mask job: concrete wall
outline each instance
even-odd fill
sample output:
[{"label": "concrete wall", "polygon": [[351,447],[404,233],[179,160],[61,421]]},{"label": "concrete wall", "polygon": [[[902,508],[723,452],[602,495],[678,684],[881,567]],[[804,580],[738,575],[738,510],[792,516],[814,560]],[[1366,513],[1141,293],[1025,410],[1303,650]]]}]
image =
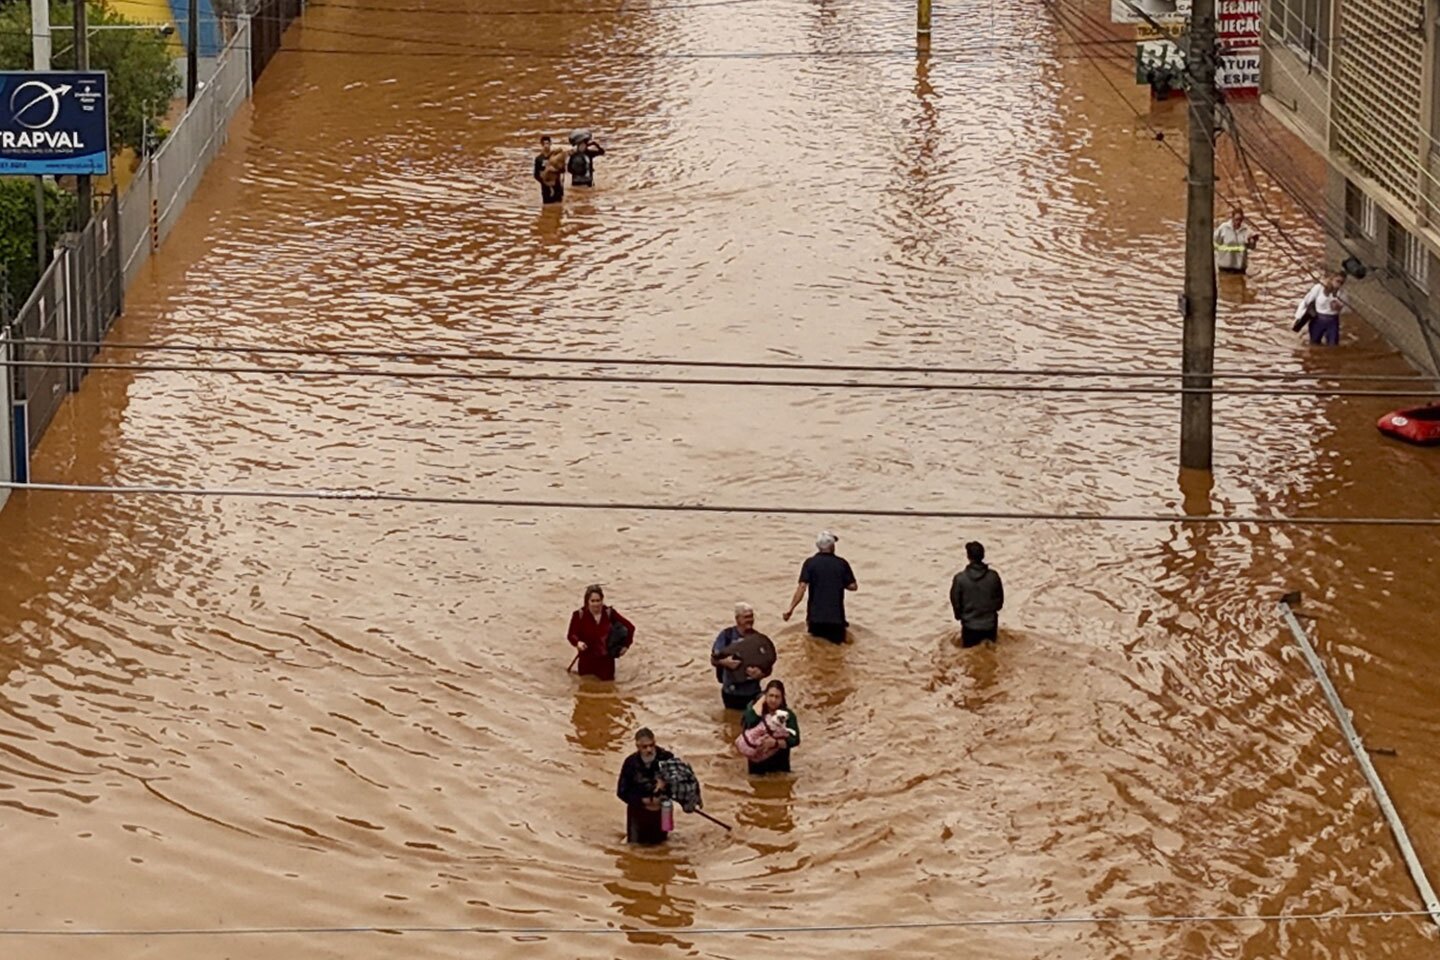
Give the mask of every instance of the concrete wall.
[{"label": "concrete wall", "polygon": [[[1429,289],[1422,290],[1405,277],[1386,270],[1389,225],[1384,210],[1377,210],[1376,234],[1371,239],[1355,231],[1347,231],[1346,242],[1372,270],[1364,281],[1351,280],[1346,286],[1347,295],[1356,311],[1401,352],[1420,371],[1440,376],[1431,346],[1440,354],[1440,316],[1440,262],[1432,253],[1427,270]],[[1333,211],[1345,211],[1346,177],[1332,167],[1326,183],[1326,208]],[[1327,243],[1327,262],[1338,264],[1346,255],[1337,241],[1332,238]],[[1427,321],[1416,317],[1417,310],[1432,318]],[[1344,217],[1336,217],[1337,226]]]}]

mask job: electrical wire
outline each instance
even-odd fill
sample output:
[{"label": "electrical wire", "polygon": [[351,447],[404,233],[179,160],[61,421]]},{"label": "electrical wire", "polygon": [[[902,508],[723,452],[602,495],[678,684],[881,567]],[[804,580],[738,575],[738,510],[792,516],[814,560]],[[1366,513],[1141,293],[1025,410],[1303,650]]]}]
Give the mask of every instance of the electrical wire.
[{"label": "electrical wire", "polygon": [[237,376],[250,375],[313,378],[375,378],[431,381],[593,383],[666,386],[754,387],[889,391],[1161,396],[1194,394],[1229,396],[1414,398],[1434,395],[1433,389],[1399,390],[1337,388],[1235,388],[1171,386],[1113,386],[1000,383],[910,382],[866,383],[843,381],[647,376],[589,373],[577,374],[492,372],[439,370],[390,370],[339,368],[221,365],[120,363],[49,360],[0,360],[0,367],[118,371],[153,373],[194,373]]},{"label": "electrical wire", "polygon": [[[343,9],[372,12],[451,16],[467,19],[486,17],[520,17],[571,16],[661,12],[671,10],[687,10],[703,8],[742,6],[766,1],[762,0],[693,0],[689,2],[678,2],[543,9],[482,9],[353,3],[336,0],[311,0],[306,6],[305,12],[318,9]],[[288,19],[281,13],[268,13],[258,10],[248,15],[251,21]],[[109,5],[128,5],[149,9],[152,5],[146,0],[106,0]],[[200,17],[204,21],[234,22],[236,18],[216,17]]]},{"label": "electrical wire", "polygon": [[[1423,7],[1417,5],[1415,22],[1399,27],[1370,31],[1337,32],[1328,38],[1334,47],[1363,40],[1380,39],[1389,36],[1405,35],[1415,37],[1423,44],[1425,36]],[[1290,0],[1266,0],[1274,18],[1275,11],[1284,11],[1286,17],[1300,23],[1305,23],[1305,11],[1297,8]],[[1411,121],[1411,132],[1417,135],[1431,147],[1440,147],[1440,137],[1425,128],[1419,118]],[[1328,104],[1321,104],[1302,84],[1293,88],[1325,116],[1329,116]],[[1262,44],[1272,48],[1293,49],[1282,37],[1278,40],[1272,39]],[[1336,66],[1333,55],[1331,62],[1321,69],[1328,76],[1333,76]],[[1386,122],[1371,110],[1362,111],[1368,119]]]},{"label": "electrical wire", "polygon": [[[1283,193],[1349,256],[1359,260],[1365,259],[1352,243],[1346,230],[1336,227],[1332,219],[1338,215],[1343,223],[1348,217],[1336,204],[1321,196],[1318,207],[1311,199],[1308,192],[1290,182],[1283,162],[1267,162],[1263,155],[1248,148],[1237,117],[1227,108],[1228,120],[1236,150],[1247,167],[1251,155]],[[1407,276],[1397,274],[1387,266],[1370,265],[1382,278],[1382,284],[1389,292],[1405,302],[1413,315],[1433,362],[1440,366],[1440,351],[1435,342],[1436,323],[1434,315],[1418,298]],[[1266,217],[1279,235],[1296,252],[1292,258],[1298,262],[1304,254],[1282,225],[1267,213]],[[1276,140],[1265,125],[1257,123],[1256,128],[1277,151],[1285,152],[1285,147]],[[1251,176],[1251,190],[1264,208],[1264,200]],[[1314,277],[1318,276],[1312,263],[1302,267]],[[1388,275],[1395,283],[1383,281]]]},{"label": "electrical wire", "polygon": [[895,921],[871,923],[709,927],[604,926],[566,927],[509,927],[478,925],[405,925],[303,926],[299,925],[214,928],[0,928],[0,937],[45,937],[74,938],[272,936],[367,934],[477,934],[514,937],[577,936],[626,936],[649,935],[683,938],[705,936],[791,936],[801,934],[854,933],[977,928],[1040,927],[1087,925],[1177,925],[1261,923],[1276,924],[1379,921],[1430,916],[1425,910],[1402,909],[1385,911],[1359,911],[1320,913],[1148,915],[1100,914],[1050,917],[976,917],[926,921]]},{"label": "electrical wire", "polygon": [[[492,351],[448,351],[425,347],[409,350],[344,347],[340,348],[255,346],[235,344],[187,344],[135,341],[99,341],[53,338],[24,338],[11,341],[14,347],[53,346],[100,350],[238,354],[242,355],[371,359],[402,361],[476,361],[497,363],[605,367],[727,369],[778,372],[819,372],[852,374],[1049,377],[1068,378],[1177,379],[1196,376],[1177,371],[1100,368],[1013,368],[989,366],[946,366],[824,363],[604,356],[546,355]],[[1271,381],[1323,380],[1327,381],[1428,382],[1436,379],[1422,374],[1352,374],[1317,371],[1220,371],[1205,375],[1213,379]]]},{"label": "electrical wire", "polygon": [[1403,527],[1440,528],[1440,517],[1349,517],[1257,515],[1205,515],[1031,511],[938,510],[865,507],[755,506],[726,504],[623,501],[549,500],[512,497],[449,496],[434,494],[410,494],[354,488],[328,489],[211,487],[144,484],[100,485],[0,481],[0,489],[71,494],[119,496],[217,497],[269,500],[321,500],[545,510],[601,510],[609,512],[678,513],[933,519],[950,520],[1080,522],[1212,525]]},{"label": "electrical wire", "polygon": [[[433,49],[395,50],[289,45],[280,46],[273,53],[354,55],[359,56],[427,58],[463,57],[476,59],[570,61],[575,59],[575,52],[567,50],[542,50],[521,47],[487,46],[442,38],[411,37],[327,27],[302,25],[304,31],[361,39],[428,46]],[[829,50],[672,51],[599,50],[585,53],[588,60],[696,61],[769,60],[849,60],[894,58],[912,60],[917,54],[912,46],[892,48]],[[1044,47],[1038,43],[1016,42],[1006,52],[1016,56],[997,56],[997,45],[987,43],[932,50],[926,55],[942,62],[1007,63]],[[0,30],[0,36],[29,37],[34,35],[25,32]],[[1072,55],[1050,53],[1060,59],[1079,58]],[[1121,54],[1115,60],[1128,59]]]}]

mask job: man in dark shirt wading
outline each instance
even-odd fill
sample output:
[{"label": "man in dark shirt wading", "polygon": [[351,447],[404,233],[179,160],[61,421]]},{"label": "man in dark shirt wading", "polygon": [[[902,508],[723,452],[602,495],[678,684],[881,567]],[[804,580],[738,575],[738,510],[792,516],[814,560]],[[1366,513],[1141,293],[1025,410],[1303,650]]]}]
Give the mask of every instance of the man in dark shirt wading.
[{"label": "man in dark shirt wading", "polygon": [[1004,606],[1004,592],[1000,575],[984,563],[985,547],[976,540],[965,545],[969,565],[954,576],[949,594],[955,619],[961,623],[961,644],[965,649],[984,642],[995,642],[998,636],[998,613]]},{"label": "man in dark shirt wading", "polygon": [[836,644],[844,643],[848,623],[845,615],[844,592],[858,590],[858,586],[848,561],[835,555],[836,536],[828,531],[822,531],[816,538],[817,553],[805,561],[800,572],[799,581],[788,610],[784,613],[783,618],[788,621],[808,589],[807,616],[807,629],[810,634]]}]

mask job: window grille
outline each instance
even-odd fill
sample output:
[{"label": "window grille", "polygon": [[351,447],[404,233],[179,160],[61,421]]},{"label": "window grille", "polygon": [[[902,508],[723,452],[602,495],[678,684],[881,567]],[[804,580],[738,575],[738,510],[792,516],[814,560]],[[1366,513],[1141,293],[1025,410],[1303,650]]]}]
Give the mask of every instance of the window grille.
[{"label": "window grille", "polygon": [[1407,231],[1392,218],[1388,218],[1387,264],[1392,271],[1402,274],[1412,283],[1422,289],[1427,287],[1428,277],[1429,252],[1419,238]]},{"label": "window grille", "polygon": [[1378,226],[1377,207],[1373,199],[1366,194],[1350,180],[1345,181],[1345,232],[1347,236],[1359,236],[1371,240],[1376,239]]},{"label": "window grille", "polygon": [[[1416,210],[1421,172],[1420,108],[1424,38],[1416,28],[1417,13],[1414,4],[1392,0],[1348,0],[1340,5],[1335,26],[1336,35],[1346,38],[1334,50],[1332,101],[1333,148],[1384,190],[1404,209]],[[1295,0],[1276,0],[1286,4]]]},{"label": "window grille", "polygon": [[1274,39],[1282,42],[1302,55],[1313,71],[1324,74],[1329,72],[1331,64],[1331,0],[1270,0],[1269,32]]}]

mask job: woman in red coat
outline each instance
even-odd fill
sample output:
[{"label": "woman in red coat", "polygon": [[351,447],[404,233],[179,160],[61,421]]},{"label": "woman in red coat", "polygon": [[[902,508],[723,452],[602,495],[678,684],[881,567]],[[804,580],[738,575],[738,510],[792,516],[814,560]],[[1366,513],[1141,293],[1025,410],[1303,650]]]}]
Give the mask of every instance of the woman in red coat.
[{"label": "woman in red coat", "polygon": [[[635,626],[611,607],[605,606],[603,590],[598,584],[586,587],[583,607],[573,612],[567,636],[568,642],[578,650],[578,674],[609,681],[614,680],[616,658],[624,653],[634,640]],[[617,645],[609,643],[612,629],[616,625],[623,626],[625,633],[624,642]],[[615,650],[613,657],[611,651],[613,646]]]}]

